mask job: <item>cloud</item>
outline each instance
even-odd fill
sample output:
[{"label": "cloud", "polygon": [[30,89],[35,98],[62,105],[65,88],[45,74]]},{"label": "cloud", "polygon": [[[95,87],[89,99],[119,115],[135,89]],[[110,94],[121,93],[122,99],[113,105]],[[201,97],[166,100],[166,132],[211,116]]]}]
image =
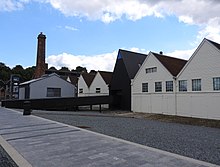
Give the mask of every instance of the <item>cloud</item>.
[{"label": "cloud", "polygon": [[70,26],[65,26],[65,29],[73,31],[78,31],[78,29],[74,27]]},{"label": "cloud", "polygon": [[188,60],[192,55],[196,49],[197,48],[192,48],[194,49],[184,50],[176,50],[172,52],[166,53],[165,54],[165,55],[178,58]]},{"label": "cloud", "polygon": [[46,60],[48,64],[49,67],[53,66],[59,69],[62,67],[67,67],[70,69],[74,69],[78,66],[86,67],[88,71],[93,70],[100,70],[113,71],[114,66],[117,55],[117,51],[113,51],[115,52],[96,55],[91,55],[93,56],[85,55],[74,55],[66,53],[64,53],[57,55],[50,55]]},{"label": "cloud", "polygon": [[23,8],[23,4],[28,2],[29,1],[19,0],[21,1],[11,0],[1,0],[0,3],[0,11],[11,11],[18,10]]}]

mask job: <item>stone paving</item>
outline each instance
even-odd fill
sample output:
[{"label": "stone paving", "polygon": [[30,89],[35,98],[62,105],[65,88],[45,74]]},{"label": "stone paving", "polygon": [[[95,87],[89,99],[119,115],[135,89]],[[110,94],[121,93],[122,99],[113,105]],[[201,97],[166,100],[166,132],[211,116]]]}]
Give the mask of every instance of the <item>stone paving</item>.
[{"label": "stone paving", "polygon": [[145,167],[149,167],[153,166],[160,167],[172,167],[176,166],[189,167],[213,167],[218,165],[212,164],[181,156],[176,154],[171,153],[133,143],[123,140],[107,136],[75,127],[33,116],[23,116],[21,112],[3,108],[0,108],[0,143],[2,146],[19,166],[26,167],[30,166],[37,167],[95,167],[106,167],[110,166],[119,167],[132,167],[136,166]]}]

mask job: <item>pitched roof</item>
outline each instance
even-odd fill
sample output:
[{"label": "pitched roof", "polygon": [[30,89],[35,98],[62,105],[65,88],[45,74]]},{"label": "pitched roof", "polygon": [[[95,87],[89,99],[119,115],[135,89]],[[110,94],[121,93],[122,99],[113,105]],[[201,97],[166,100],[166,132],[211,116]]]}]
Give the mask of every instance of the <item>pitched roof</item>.
[{"label": "pitched roof", "polygon": [[109,85],[111,81],[112,77],[112,72],[102,71],[98,71],[104,80],[107,85]]},{"label": "pitched roof", "polygon": [[130,79],[133,79],[135,76],[137,72],[147,56],[148,55],[144,54],[128,51],[120,49],[119,50],[118,55],[118,59],[123,59],[128,75]]},{"label": "pitched roof", "polygon": [[81,74],[88,87],[90,87],[91,84],[95,76],[95,74],[93,73],[83,73]]},{"label": "pitched roof", "polygon": [[163,55],[151,52],[164,66],[173,76],[177,76],[178,74],[187,62],[186,60],[176,58],[167,56],[165,55]]},{"label": "pitched roof", "polygon": [[28,85],[34,82],[35,82],[48,78],[52,76],[56,76],[60,78],[61,78],[58,74],[54,73],[50,74],[46,74],[41,77],[42,78],[33,79],[22,83],[18,86],[27,85]]},{"label": "pitched roof", "polygon": [[211,43],[220,50],[220,44],[215,42],[208,39],[205,39]]},{"label": "pitched roof", "polygon": [[61,78],[67,81],[68,77],[69,77],[70,81],[73,85],[76,85],[78,82],[78,77],[77,76],[60,76]]}]

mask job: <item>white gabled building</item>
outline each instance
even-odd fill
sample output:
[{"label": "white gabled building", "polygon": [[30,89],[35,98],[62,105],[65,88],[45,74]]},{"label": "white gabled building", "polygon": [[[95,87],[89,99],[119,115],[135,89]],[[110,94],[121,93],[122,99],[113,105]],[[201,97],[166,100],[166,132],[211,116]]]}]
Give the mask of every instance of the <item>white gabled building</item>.
[{"label": "white gabled building", "polygon": [[177,78],[178,80],[178,88],[177,109],[178,115],[214,119],[220,119],[220,44],[214,42],[207,39],[204,39],[196,50],[191,57],[188,62],[179,74]]},{"label": "white gabled building", "polygon": [[83,73],[81,74],[80,75],[78,81],[78,96],[81,97],[86,96],[90,96],[90,86],[92,82],[95,77],[96,73]]},{"label": "white gabled building", "polygon": [[109,86],[112,76],[112,72],[100,71],[98,71],[95,76],[90,86],[90,94],[94,96],[108,96],[109,94]]},{"label": "white gabled building", "polygon": [[220,48],[220,44],[214,42],[207,39],[204,39],[188,61],[173,58],[157,54],[150,52],[134,79],[132,83],[132,111],[137,112],[155,113],[162,114],[175,115],[191,117],[214,119],[220,119]]},{"label": "white gabled building", "polygon": [[83,96],[98,96],[109,95],[109,85],[111,80],[112,74],[112,72],[100,71],[96,72],[98,73],[84,73],[80,75],[78,82],[78,96],[82,97]]},{"label": "white gabled building", "polygon": [[174,115],[176,114],[176,110],[175,106],[176,100],[175,92],[176,76],[186,63],[187,61],[180,59],[175,58],[166,56],[161,54],[150,52],[141,67],[134,79],[132,83],[132,111],[136,112],[157,113],[165,114]]},{"label": "white gabled building", "polygon": [[19,99],[33,99],[46,98],[65,97],[74,97],[75,95],[75,86],[69,82],[63,79],[58,75],[54,73],[53,74],[45,75],[40,78],[34,79],[20,84],[19,87]]}]

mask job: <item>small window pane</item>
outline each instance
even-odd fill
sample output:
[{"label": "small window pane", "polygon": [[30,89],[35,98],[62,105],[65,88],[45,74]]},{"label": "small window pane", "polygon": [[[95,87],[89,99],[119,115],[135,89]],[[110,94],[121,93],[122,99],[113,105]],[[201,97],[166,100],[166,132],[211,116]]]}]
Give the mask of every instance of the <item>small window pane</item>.
[{"label": "small window pane", "polygon": [[192,91],[201,91],[201,79],[193,79],[192,82]]},{"label": "small window pane", "polygon": [[155,82],[155,92],[162,92],[162,82]]},{"label": "small window pane", "polygon": [[96,93],[101,93],[101,88],[96,88]]},{"label": "small window pane", "polygon": [[179,91],[187,91],[187,80],[180,80],[179,83]]},{"label": "small window pane", "polygon": [[150,73],[157,72],[157,67],[152,67],[154,68],[148,68],[146,69],[146,73]]},{"label": "small window pane", "polygon": [[173,81],[166,81],[166,92],[173,92]]},{"label": "small window pane", "polygon": [[214,78],[213,79],[213,90],[220,90],[220,77],[216,77]]},{"label": "small window pane", "polygon": [[142,92],[148,92],[148,83],[142,83]]},{"label": "small window pane", "polygon": [[79,93],[83,93],[83,89],[81,87],[79,90]]},{"label": "small window pane", "polygon": [[47,97],[61,97],[61,88],[47,88]]}]

